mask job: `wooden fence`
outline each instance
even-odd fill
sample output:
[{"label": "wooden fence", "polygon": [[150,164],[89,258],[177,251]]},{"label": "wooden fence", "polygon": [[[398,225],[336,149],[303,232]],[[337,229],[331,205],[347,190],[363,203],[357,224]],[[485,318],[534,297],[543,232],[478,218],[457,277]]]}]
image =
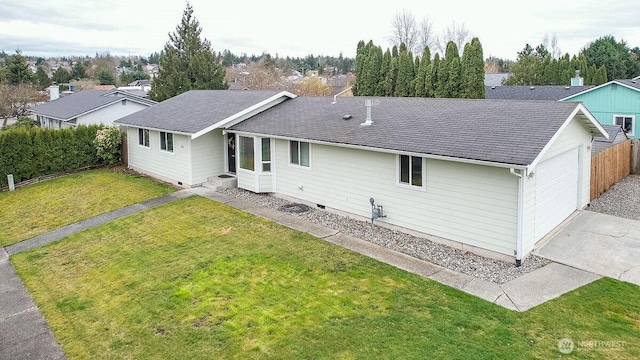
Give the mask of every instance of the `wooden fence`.
[{"label": "wooden fence", "polygon": [[623,142],[606,149],[591,158],[591,179],[590,200],[595,199],[612,186],[630,174],[631,166],[631,140],[627,140]]}]

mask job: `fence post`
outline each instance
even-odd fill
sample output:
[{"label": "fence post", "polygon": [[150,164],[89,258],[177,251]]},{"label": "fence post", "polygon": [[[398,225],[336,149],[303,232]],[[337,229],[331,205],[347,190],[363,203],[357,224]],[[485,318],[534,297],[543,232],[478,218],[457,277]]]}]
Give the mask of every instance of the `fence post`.
[{"label": "fence post", "polygon": [[10,175],[7,175],[9,189],[10,191],[14,191],[15,189],[14,179],[13,174],[8,174]]},{"label": "fence post", "polygon": [[631,143],[631,173],[634,174],[640,174],[640,155],[639,157],[640,146],[638,146],[640,141],[639,139],[633,139]]}]

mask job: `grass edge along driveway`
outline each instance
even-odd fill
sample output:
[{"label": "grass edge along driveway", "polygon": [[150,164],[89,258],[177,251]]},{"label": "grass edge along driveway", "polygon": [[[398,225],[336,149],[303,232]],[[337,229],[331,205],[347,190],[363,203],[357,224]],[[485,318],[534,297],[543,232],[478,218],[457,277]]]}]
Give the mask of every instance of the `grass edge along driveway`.
[{"label": "grass edge along driveway", "polygon": [[620,348],[593,349],[576,348],[571,356],[581,358],[640,358],[640,289],[635,285],[604,278],[523,313],[513,312],[481,299],[285,227],[195,195],[90,229],[46,246],[15,255],[10,258],[70,359],[101,358],[133,358],[137,359],[286,358],[396,359],[453,358],[476,359],[521,358],[544,359],[561,357],[557,344],[562,337],[580,341],[618,341],[624,345]]}]

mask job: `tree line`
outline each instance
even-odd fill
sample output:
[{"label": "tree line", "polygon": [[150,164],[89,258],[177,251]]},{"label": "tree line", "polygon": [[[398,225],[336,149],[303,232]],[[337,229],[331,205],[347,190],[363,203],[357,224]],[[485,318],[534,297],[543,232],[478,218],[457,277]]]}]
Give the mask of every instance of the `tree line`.
[{"label": "tree line", "polygon": [[432,59],[430,47],[425,46],[421,55],[414,56],[412,51],[403,43],[383,52],[382,47],[375,45],[371,40],[367,43],[360,41],[357,46],[355,65],[356,79],[352,92],[357,96],[433,97],[438,98],[485,98],[484,75],[484,63],[482,46],[478,38],[474,37],[471,41],[466,43],[461,58],[457,43],[452,40],[447,42],[443,58],[437,52]]}]

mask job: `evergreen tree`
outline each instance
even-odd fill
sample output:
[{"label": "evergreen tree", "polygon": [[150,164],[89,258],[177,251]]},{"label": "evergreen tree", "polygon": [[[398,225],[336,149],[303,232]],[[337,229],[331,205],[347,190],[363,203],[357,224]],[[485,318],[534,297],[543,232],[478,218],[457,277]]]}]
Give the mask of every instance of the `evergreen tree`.
[{"label": "evergreen tree", "polygon": [[68,83],[70,79],[70,75],[68,71],[62,67],[58,67],[56,70],[52,75],[52,81],[58,84]]},{"label": "evergreen tree", "polygon": [[51,80],[46,72],[42,66],[38,66],[35,75],[35,79],[39,88],[44,89],[51,85]]},{"label": "evergreen tree", "polygon": [[385,85],[390,72],[391,66],[391,53],[388,47],[383,56],[380,70],[379,79],[378,83],[376,87],[375,94],[377,96],[388,96],[385,89]]},{"label": "evergreen tree", "polygon": [[22,55],[20,50],[16,50],[16,53],[7,57],[5,61],[6,70],[5,77],[7,82],[12,85],[17,85],[29,83],[31,82],[32,73],[26,60]]},{"label": "evergreen tree", "polygon": [[368,49],[368,53],[363,71],[364,73],[364,78],[361,83],[363,87],[360,90],[359,95],[366,96],[372,96],[376,94],[376,90],[381,79],[381,72],[380,70],[382,65],[383,55],[381,47],[374,45],[371,41],[370,45],[367,45]]},{"label": "evergreen tree", "polygon": [[362,86],[362,82],[364,81],[364,68],[366,61],[367,55],[365,47],[365,42],[362,40],[358,42],[355,60],[355,83],[352,89],[352,93],[357,96],[361,95],[359,90]]},{"label": "evergreen tree", "polygon": [[462,97],[461,90],[462,79],[461,64],[460,57],[453,57],[449,63],[449,72],[447,81],[445,87],[445,93],[448,95],[445,97],[456,98]]},{"label": "evergreen tree", "polygon": [[95,77],[98,81],[100,85],[115,85],[116,83],[116,79],[114,73],[110,70],[106,68],[99,68],[96,72]]},{"label": "evergreen tree", "polygon": [[471,42],[465,45],[463,56],[463,63],[462,88],[460,96],[465,98],[480,99],[485,99],[485,94],[484,77],[485,73],[484,68],[484,62],[482,46],[478,38],[474,37]]},{"label": "evergreen tree", "polygon": [[83,63],[79,61],[74,64],[72,68],[71,74],[70,74],[72,79],[83,79],[88,77],[85,67]]},{"label": "evergreen tree", "polygon": [[224,79],[225,69],[221,66],[212,49],[209,41],[200,37],[202,30],[198,22],[193,16],[193,7],[187,2],[181,22],[176,28],[176,32],[169,35],[169,39],[164,48],[164,54],[159,61],[159,71],[158,76],[154,81],[154,85],[149,93],[150,98],[157,101],[161,101],[192,89],[227,89],[228,85]]},{"label": "evergreen tree", "polygon": [[608,76],[608,81],[615,79],[625,79],[640,75],[640,63],[624,41],[618,42],[611,34],[598,39],[590,44],[583,52],[587,61],[587,65],[594,65],[599,68],[604,65]]},{"label": "evergreen tree", "polygon": [[395,87],[398,71],[398,58],[391,56],[389,70],[386,75],[384,81],[384,96],[393,96],[395,91]]},{"label": "evergreen tree", "polygon": [[604,64],[601,67],[597,69],[593,77],[592,83],[596,86],[603,84],[607,82],[607,70]]},{"label": "evergreen tree", "polygon": [[394,96],[399,97],[407,97],[413,95],[412,82],[415,76],[413,72],[414,61],[412,53],[406,50],[399,53],[398,72],[394,93]]},{"label": "evergreen tree", "polygon": [[428,93],[427,88],[427,82],[430,78],[429,70],[430,66],[430,50],[428,46],[424,48],[418,69],[416,77],[415,88],[415,97],[426,97]]},{"label": "evergreen tree", "polygon": [[438,79],[438,75],[440,64],[440,57],[439,53],[436,53],[433,60],[430,65],[429,74],[426,75],[429,76],[429,81],[426,81],[425,84],[427,90],[426,92],[428,97],[437,97],[437,87],[439,82]]},{"label": "evergreen tree", "polygon": [[595,66],[596,65],[592,65],[588,67],[587,72],[584,79],[584,84],[587,85],[593,85],[593,81],[595,74],[597,70]]}]

